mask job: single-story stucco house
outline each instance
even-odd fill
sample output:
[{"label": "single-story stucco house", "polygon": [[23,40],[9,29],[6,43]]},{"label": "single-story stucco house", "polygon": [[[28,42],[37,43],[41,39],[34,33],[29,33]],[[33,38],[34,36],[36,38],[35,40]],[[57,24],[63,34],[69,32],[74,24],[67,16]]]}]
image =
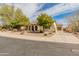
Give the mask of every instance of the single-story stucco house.
[{"label": "single-story stucco house", "polygon": [[[43,26],[40,26],[36,23],[38,22],[31,22],[30,26],[29,24],[28,26],[28,30],[27,28],[28,32],[43,32],[44,30]],[[57,31],[57,27],[55,21],[50,28],[49,30],[53,30],[54,29],[56,33]]]}]

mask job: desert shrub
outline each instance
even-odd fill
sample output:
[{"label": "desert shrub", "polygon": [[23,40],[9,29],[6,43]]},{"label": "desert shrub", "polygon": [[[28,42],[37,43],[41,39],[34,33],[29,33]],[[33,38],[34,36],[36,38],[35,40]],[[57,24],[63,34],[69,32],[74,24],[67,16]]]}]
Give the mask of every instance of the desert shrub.
[{"label": "desert shrub", "polygon": [[44,36],[47,36],[49,34],[45,33],[44,32]]}]

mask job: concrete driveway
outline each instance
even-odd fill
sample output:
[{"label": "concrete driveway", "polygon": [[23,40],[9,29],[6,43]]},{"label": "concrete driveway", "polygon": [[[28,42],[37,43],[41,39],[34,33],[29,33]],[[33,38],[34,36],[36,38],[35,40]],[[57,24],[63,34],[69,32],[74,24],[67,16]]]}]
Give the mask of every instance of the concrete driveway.
[{"label": "concrete driveway", "polygon": [[50,42],[55,42],[66,43],[79,44],[79,39],[76,37],[71,33],[70,33],[59,31],[58,32],[51,35],[45,36],[43,35],[45,34],[37,33],[25,33],[24,35],[20,35],[20,33],[16,32],[11,32],[7,31],[5,32],[0,32],[0,36],[4,37],[15,38],[23,40],[30,40],[37,41]]}]

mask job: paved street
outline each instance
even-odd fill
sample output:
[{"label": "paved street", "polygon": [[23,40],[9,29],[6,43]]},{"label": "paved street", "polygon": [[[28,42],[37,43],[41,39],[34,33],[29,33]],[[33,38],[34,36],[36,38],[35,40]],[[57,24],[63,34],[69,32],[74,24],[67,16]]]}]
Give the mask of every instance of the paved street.
[{"label": "paved street", "polygon": [[[0,37],[0,55],[4,56],[3,55],[7,55],[10,56],[11,54],[12,56],[62,56],[63,55],[63,56],[79,55],[79,44],[73,44],[74,43],[54,42],[52,41],[52,42],[48,42],[46,41],[45,43],[44,41],[35,41],[35,40],[19,40],[19,39],[14,39],[14,38]],[[66,40],[67,39],[68,40],[68,39],[71,39],[71,37],[75,38],[72,34],[69,34],[69,33],[63,33],[63,32],[60,32],[56,34],[57,35],[57,37],[59,37],[59,38],[57,38],[57,39],[56,38],[51,38],[51,40],[56,39],[57,40],[57,39],[60,39],[60,40],[63,38],[64,38],[63,40]],[[64,35],[66,35],[65,37]],[[69,38],[67,38],[68,36]],[[63,35],[63,34],[65,34]],[[61,39],[60,38],[61,37]],[[59,33],[60,33],[60,34]],[[60,36],[60,37],[59,36]]]}]

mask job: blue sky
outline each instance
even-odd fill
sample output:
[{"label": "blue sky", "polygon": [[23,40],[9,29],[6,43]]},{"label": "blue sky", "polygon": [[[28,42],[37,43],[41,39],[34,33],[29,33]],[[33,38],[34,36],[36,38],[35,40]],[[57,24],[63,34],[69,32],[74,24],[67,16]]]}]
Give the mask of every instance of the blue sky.
[{"label": "blue sky", "polygon": [[[56,20],[57,23],[61,23],[65,25],[66,26],[68,22],[67,21],[66,17],[71,15],[77,10],[79,10],[79,4],[77,3],[22,3],[24,4],[20,3],[16,3],[18,4],[13,4],[15,7],[15,9],[18,8],[22,9],[23,13],[29,17],[31,21],[32,20],[36,20],[36,17],[41,13],[46,13]],[[12,5],[11,3],[10,5]]]}]

